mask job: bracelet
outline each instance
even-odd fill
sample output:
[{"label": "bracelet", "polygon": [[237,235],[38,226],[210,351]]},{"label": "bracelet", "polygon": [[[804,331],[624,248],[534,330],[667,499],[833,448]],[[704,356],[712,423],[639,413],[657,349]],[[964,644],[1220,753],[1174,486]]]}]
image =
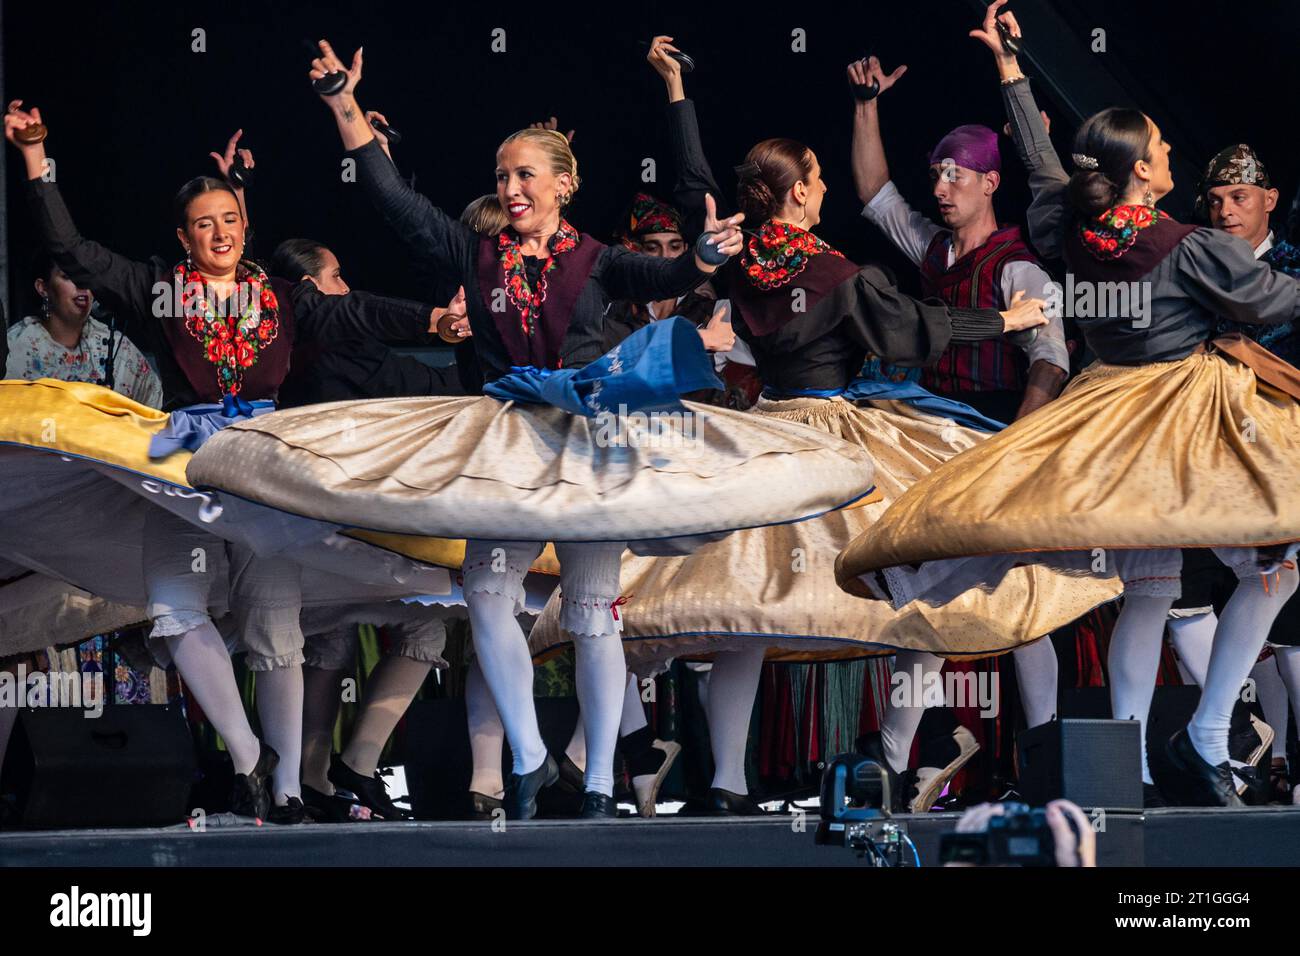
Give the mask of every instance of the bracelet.
[{"label": "bracelet", "polygon": [[1012,85],[1028,79],[1024,74],[1019,74],[1015,76],[1001,79],[1001,86],[1007,86]]}]

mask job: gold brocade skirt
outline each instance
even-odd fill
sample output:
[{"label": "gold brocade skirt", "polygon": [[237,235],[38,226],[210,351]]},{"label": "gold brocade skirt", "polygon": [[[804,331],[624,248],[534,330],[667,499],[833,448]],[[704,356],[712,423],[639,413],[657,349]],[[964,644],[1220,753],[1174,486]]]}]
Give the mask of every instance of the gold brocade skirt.
[{"label": "gold brocade skirt", "polygon": [[239,423],[212,437],[196,454],[186,470],[191,483],[319,520],[386,531],[501,541],[627,541],[634,550],[664,548],[675,554],[698,544],[701,536],[814,516],[863,498],[872,490],[873,464],[863,449],[793,423],[687,402],[681,412],[603,421],[574,415],[550,406],[505,402],[490,398],[432,398],[424,397],[343,402],[286,410]]},{"label": "gold brocade skirt", "polygon": [[836,561],[839,584],[857,594],[877,571],[950,559],[1005,568],[1014,554],[1035,553],[1034,561],[1080,568],[1082,573],[1107,573],[1106,549],[1250,548],[1300,541],[1300,403],[1261,381],[1249,367],[1223,354],[1207,352],[1176,361],[1134,367],[1093,364],[1056,400],[919,481],[877,522],[857,535]]},{"label": "gold brocade skirt", "polygon": [[[633,664],[672,657],[707,658],[718,650],[754,640],[768,647],[768,659],[785,661],[846,659],[912,648],[956,656],[979,656],[1001,653],[1038,638],[1118,595],[1118,587],[1031,568],[1015,571],[992,593],[977,592],[938,610],[918,602],[895,612],[885,603],[852,598],[836,586],[833,561],[842,547],[875,522],[912,484],[955,455],[985,443],[987,435],[920,412],[903,402],[879,401],[860,407],[842,399],[804,398],[761,402],[749,414],[757,418],[794,423],[846,440],[867,452],[875,463],[879,501],[830,513],[814,520],[738,532],[683,558],[624,558],[622,580],[625,653]],[[553,598],[530,633],[533,653],[542,657],[570,640],[558,627],[557,600]]]}]

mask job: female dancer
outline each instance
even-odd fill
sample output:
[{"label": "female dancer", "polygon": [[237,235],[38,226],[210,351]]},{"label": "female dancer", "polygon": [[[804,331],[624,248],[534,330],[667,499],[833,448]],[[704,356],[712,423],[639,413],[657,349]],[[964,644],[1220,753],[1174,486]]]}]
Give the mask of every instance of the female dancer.
[{"label": "female dancer", "polygon": [[[707,712],[716,771],[707,805],[711,812],[756,813],[744,777],[744,746],[764,653],[775,659],[831,659],[936,647],[968,654],[1003,650],[1039,636],[1111,596],[1110,589],[1081,588],[1062,578],[1042,574],[1036,602],[1025,602],[1028,579],[1012,582],[993,601],[975,600],[949,616],[929,614],[929,609],[862,615],[863,605],[837,593],[829,559],[912,481],[979,439],[990,424],[964,405],[934,399],[937,416],[894,401],[866,402],[874,390],[855,380],[867,351],[912,365],[932,360],[952,341],[975,341],[1044,322],[1038,300],[1020,302],[1007,312],[952,308],[903,296],[872,266],[859,269],[814,234],[826,189],[815,153],[791,140],[767,140],[751,149],[741,172],[738,199],[746,221],[760,224],[738,263],[723,268],[713,282],[733,302],[738,333],[752,349],[765,390],[754,412],[757,417],[793,422],[855,443],[871,452],[883,499],[802,523],[740,532],[684,558],[627,559],[625,588],[640,598],[630,606],[625,639],[636,663],[671,656],[713,657]],[[702,150],[693,105],[685,96],[669,37],[657,37],[647,58],[667,82],[681,206],[690,215],[718,187]],[[883,736],[892,770],[904,771],[921,708],[896,708]],[[553,612],[544,614],[533,631],[533,648],[540,653],[559,639]],[[919,350],[905,338],[921,328]]]},{"label": "female dancer", "polygon": [[[302,587],[298,562],[279,555],[259,556],[243,536],[280,541],[266,550],[325,539],[333,529],[284,516],[237,521],[176,481],[165,486],[123,470],[113,454],[146,442],[159,454],[192,447],[237,417],[268,411],[288,368],[295,330],[348,313],[358,322],[389,307],[383,301],[324,295],[310,283],[269,279],[258,265],[242,257],[247,225],[235,193],[226,182],[201,176],[182,187],[175,200],[177,236],[187,258],[172,268],[159,259],[134,262],[79,234],[55,184],[44,180],[45,146],[17,133],[40,123],[40,113],[14,101],[5,117],[6,136],[24,156],[31,207],[42,241],[69,280],[98,291],[116,308],[127,332],[157,357],[163,388],[162,408],[177,410],[165,427],[138,405],[108,409],[101,396],[87,387],[27,388],[6,409],[6,422],[27,438],[20,443],[45,449],[75,443],[79,462],[28,486],[29,501],[7,500],[6,552],[21,564],[60,576],[106,597],[137,604],[146,593],[154,637],[160,638],[195,698],[229,747],[237,775],[232,803],[237,812],[289,823],[302,819],[298,774],[302,705]],[[233,609],[251,669],[259,672],[258,710],[269,745],[259,743],[248,722],[223,640],[213,624],[209,609],[224,606],[228,577]],[[75,530],[68,516],[30,536],[21,532],[43,506],[59,515],[59,482],[88,481],[95,514],[78,513]],[[356,566],[358,574],[375,572],[391,589],[394,559],[377,551]],[[41,474],[58,456],[28,454],[22,461]],[[64,430],[46,436],[38,425],[53,409]],[[325,548],[345,574],[353,573],[343,550]],[[212,532],[243,540],[225,561],[225,543]],[[338,542],[352,556],[365,545]],[[68,535],[51,533],[50,527],[69,527]],[[352,593],[380,596],[363,586]],[[201,401],[214,404],[184,412]]]},{"label": "female dancer", "polygon": [[[626,681],[620,642],[619,557],[627,542],[640,549],[690,548],[704,535],[804,516],[860,498],[870,485],[868,460],[854,449],[722,410],[693,405],[653,420],[659,434],[611,435],[607,426],[629,424],[623,410],[678,408],[676,395],[718,383],[697,332],[682,320],[653,323],[601,358],[604,309],[611,299],[662,300],[696,288],[741,242],[736,220],[710,219],[692,254],[672,260],[637,255],[579,234],[562,217],[579,184],[575,160],[563,133],[526,129],[508,138],[497,153],[497,195],[512,224],[496,238],[482,237],[453,221],[399,179],[363,121],[353,93],[362,71],[359,51],[347,71],[325,41],[310,74],[347,73],[340,93],[326,97],[364,188],[418,259],[465,286],[476,354],[494,399],[395,400],[331,406],[329,418],[346,415],[354,424],[349,444],[337,428],[314,428],[310,413],[288,412],[216,437],[189,466],[192,480],[263,501],[277,501],[320,518],[348,515],[347,522],[422,533],[452,528],[469,538],[463,578],[478,658],[510,740],[515,761],[505,803],[510,817],[531,818],[537,792],[559,774],[539,735],[531,695],[533,666],[514,613],[523,606],[522,576],[547,539],[555,542],[561,566],[562,626],[578,638],[577,681],[587,734],[584,814],[595,817],[614,815],[612,759]],[[290,458],[255,476],[233,464],[270,446],[290,449]],[[739,493],[746,475],[773,491],[758,497]],[[589,420],[606,408],[618,410],[595,428]],[[793,468],[802,468],[799,485],[788,480]],[[511,374],[511,367],[532,366],[526,374]]]},{"label": "female dancer", "polygon": [[1066,175],[1048,138],[1026,79],[997,37],[997,19],[1018,36],[1016,21],[996,0],[975,35],[994,51],[1017,147],[1031,174],[1030,236],[1043,256],[1063,254],[1078,283],[1125,283],[1136,309],[1078,321],[1098,360],[1060,398],[918,484],[840,556],[836,572],[845,588],[877,587],[880,571],[896,605],[919,597],[937,604],[974,586],[988,586],[1032,552],[1034,561],[1122,580],[1127,598],[1111,648],[1112,702],[1116,716],[1144,720],[1150,704],[1165,618],[1179,590],[1180,547],[1210,546],[1239,579],[1218,626],[1201,700],[1189,726],[1167,744],[1175,773],[1159,784],[1163,797],[1190,804],[1239,806],[1226,749],[1232,708],[1275,617],[1300,580],[1291,559],[1300,536],[1300,499],[1289,491],[1300,455],[1300,372],[1240,336],[1208,340],[1220,317],[1260,325],[1286,323],[1300,317],[1300,283],[1251,258],[1251,248],[1218,231],[1181,225],[1153,207],[1172,188],[1167,145],[1154,121],[1136,110],[1108,109],[1091,117],[1074,137],[1075,174]]}]

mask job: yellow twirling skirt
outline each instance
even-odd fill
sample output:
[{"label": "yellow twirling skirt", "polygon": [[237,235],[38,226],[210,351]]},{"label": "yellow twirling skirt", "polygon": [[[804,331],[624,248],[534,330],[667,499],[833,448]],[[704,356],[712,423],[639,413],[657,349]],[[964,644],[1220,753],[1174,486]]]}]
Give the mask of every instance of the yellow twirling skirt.
[{"label": "yellow twirling skirt", "polygon": [[[841,554],[835,571],[841,586],[858,594],[875,572],[925,562],[987,564],[991,571],[978,586],[992,586],[999,574],[1022,558],[1095,574],[1114,574],[1118,562],[1106,560],[1106,549],[1250,548],[1300,541],[1300,402],[1259,380],[1250,367],[1218,352],[1205,352],[1181,360],[1135,367],[1094,364],[1074,381],[1061,397],[917,482],[878,522],[861,532]],[[923,586],[908,593],[910,597],[925,597]]]},{"label": "yellow twirling skirt", "polygon": [[[718,650],[754,640],[766,645],[769,660],[833,660],[912,649],[969,657],[1001,653],[1038,638],[1119,594],[1116,586],[1027,567],[1011,574],[994,593],[974,593],[939,610],[917,602],[897,612],[882,602],[867,602],[848,596],[836,586],[833,569],[838,550],[875,522],[907,488],[955,455],[986,442],[985,434],[918,411],[903,402],[881,401],[859,406],[842,399],[803,398],[780,401],[762,400],[750,414],[761,419],[789,422],[836,436],[866,451],[875,463],[879,501],[831,513],[813,520],[738,532],[683,558],[624,558],[622,578],[625,653],[632,664],[671,657],[709,657]],[[559,628],[557,602],[554,596],[530,634],[534,655],[543,656],[570,640]]]}]

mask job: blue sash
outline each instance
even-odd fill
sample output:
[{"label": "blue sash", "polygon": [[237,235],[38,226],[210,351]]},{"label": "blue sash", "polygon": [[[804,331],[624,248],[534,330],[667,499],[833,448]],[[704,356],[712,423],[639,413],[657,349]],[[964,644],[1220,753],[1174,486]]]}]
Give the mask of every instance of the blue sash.
[{"label": "blue sash", "polygon": [[258,400],[251,403],[232,395],[226,394],[221,404],[198,404],[184,407],[171,412],[168,423],[151,439],[149,451],[150,459],[160,459],[180,450],[197,451],[207,439],[222,429],[240,420],[254,417],[274,411],[274,403],[268,400]]},{"label": "blue sash", "polygon": [[499,400],[535,404],[549,404],[575,415],[593,418],[599,415],[681,409],[679,395],[703,389],[724,389],[724,385],[714,372],[713,357],[706,351],[696,327],[680,315],[648,324],[630,335],[608,353],[580,369],[538,369],[531,366],[513,367],[510,373],[484,386],[484,393]]},{"label": "blue sash", "polygon": [[763,396],[769,398],[810,397],[832,398],[838,396],[853,402],[888,400],[902,401],[928,414],[953,421],[961,426],[987,432],[998,432],[1005,428],[1005,424],[986,417],[968,405],[934,395],[915,382],[891,382],[856,378],[844,389],[764,389]]}]

